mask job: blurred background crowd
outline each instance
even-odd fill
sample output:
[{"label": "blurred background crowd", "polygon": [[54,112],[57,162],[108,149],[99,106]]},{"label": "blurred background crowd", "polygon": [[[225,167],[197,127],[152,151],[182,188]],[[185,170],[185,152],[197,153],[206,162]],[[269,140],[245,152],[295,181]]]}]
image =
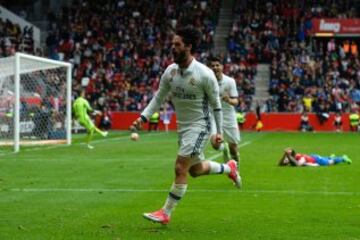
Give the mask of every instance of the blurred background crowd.
[{"label": "blurred background crowd", "polygon": [[[71,7],[64,7],[58,12],[47,12],[47,36],[44,47],[35,48],[32,36],[32,28],[22,28],[8,20],[0,20],[0,57],[12,56],[17,50],[73,63],[73,88],[75,96],[82,88],[86,88],[87,96],[94,108],[106,111],[141,111],[151,98],[159,85],[160,77],[164,69],[172,62],[171,47],[171,38],[175,29],[180,26],[191,25],[202,31],[202,39],[196,54],[197,59],[205,63],[207,58],[214,52],[214,37],[219,20],[221,0],[188,0],[184,1],[166,0],[152,1],[148,0],[136,1],[81,1],[72,1]],[[313,27],[311,20],[315,18],[359,18],[359,6],[348,0],[326,0],[318,1],[236,0],[233,9],[233,20],[226,42],[226,51],[220,53],[224,64],[224,73],[233,77],[236,81],[239,93],[238,111],[246,112],[254,110],[256,105],[260,105],[263,112],[349,112],[354,109],[358,109],[360,102],[360,61],[358,49],[359,38],[315,38],[310,34]],[[255,103],[257,66],[261,63],[269,64],[268,97]],[[18,13],[26,19],[27,13],[23,11]]]}]

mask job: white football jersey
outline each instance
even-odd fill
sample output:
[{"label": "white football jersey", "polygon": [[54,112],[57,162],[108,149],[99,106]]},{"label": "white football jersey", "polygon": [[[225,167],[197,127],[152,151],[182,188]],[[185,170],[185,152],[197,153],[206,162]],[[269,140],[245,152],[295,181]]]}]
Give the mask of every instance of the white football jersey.
[{"label": "white football jersey", "polygon": [[174,105],[177,118],[177,126],[179,132],[193,129],[194,127],[208,131],[210,131],[211,126],[209,113],[211,109],[221,109],[221,104],[219,94],[219,86],[213,71],[203,64],[194,59],[186,69],[180,69],[178,65],[174,63],[168,66],[161,78],[159,89],[149,104],[141,114],[148,119],[157,110],[159,109],[161,104],[167,95],[171,93],[171,98]]},{"label": "white football jersey", "polygon": [[[236,98],[238,97],[238,93],[235,80],[227,75],[223,74],[222,78],[219,82],[218,80],[220,98],[222,98],[222,96],[227,95],[231,98]],[[222,100],[221,100],[223,115],[223,125],[225,126],[229,125],[233,126],[233,125],[237,126],[236,115],[236,111],[234,106]]]}]

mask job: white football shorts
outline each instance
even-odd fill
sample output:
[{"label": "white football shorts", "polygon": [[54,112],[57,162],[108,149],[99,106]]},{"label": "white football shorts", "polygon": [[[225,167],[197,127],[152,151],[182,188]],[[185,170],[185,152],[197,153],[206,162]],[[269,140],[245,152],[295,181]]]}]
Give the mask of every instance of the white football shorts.
[{"label": "white football shorts", "polygon": [[185,157],[190,157],[193,165],[205,159],[204,152],[203,154],[204,149],[209,141],[210,134],[208,131],[199,129],[191,129],[181,132],[179,132],[178,143],[179,141],[179,146],[178,155]]}]

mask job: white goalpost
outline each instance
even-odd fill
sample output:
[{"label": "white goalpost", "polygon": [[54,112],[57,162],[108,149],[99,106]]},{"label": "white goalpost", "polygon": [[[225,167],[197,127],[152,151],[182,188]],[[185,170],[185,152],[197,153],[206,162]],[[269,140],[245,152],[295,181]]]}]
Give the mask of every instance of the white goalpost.
[{"label": "white goalpost", "polygon": [[21,146],[29,145],[62,144],[71,144],[71,88],[72,84],[71,71],[71,64],[65,62],[57,61],[21,53],[16,53],[15,56],[0,58],[0,152],[13,151],[18,152]]}]

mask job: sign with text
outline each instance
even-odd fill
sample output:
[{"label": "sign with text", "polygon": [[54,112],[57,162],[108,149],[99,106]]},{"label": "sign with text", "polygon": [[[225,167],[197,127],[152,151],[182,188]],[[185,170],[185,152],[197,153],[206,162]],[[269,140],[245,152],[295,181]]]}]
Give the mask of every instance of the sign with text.
[{"label": "sign with text", "polygon": [[312,19],[312,26],[313,24],[312,33],[316,36],[351,36],[360,35],[360,18],[345,19],[329,18],[323,18],[321,19]]}]

